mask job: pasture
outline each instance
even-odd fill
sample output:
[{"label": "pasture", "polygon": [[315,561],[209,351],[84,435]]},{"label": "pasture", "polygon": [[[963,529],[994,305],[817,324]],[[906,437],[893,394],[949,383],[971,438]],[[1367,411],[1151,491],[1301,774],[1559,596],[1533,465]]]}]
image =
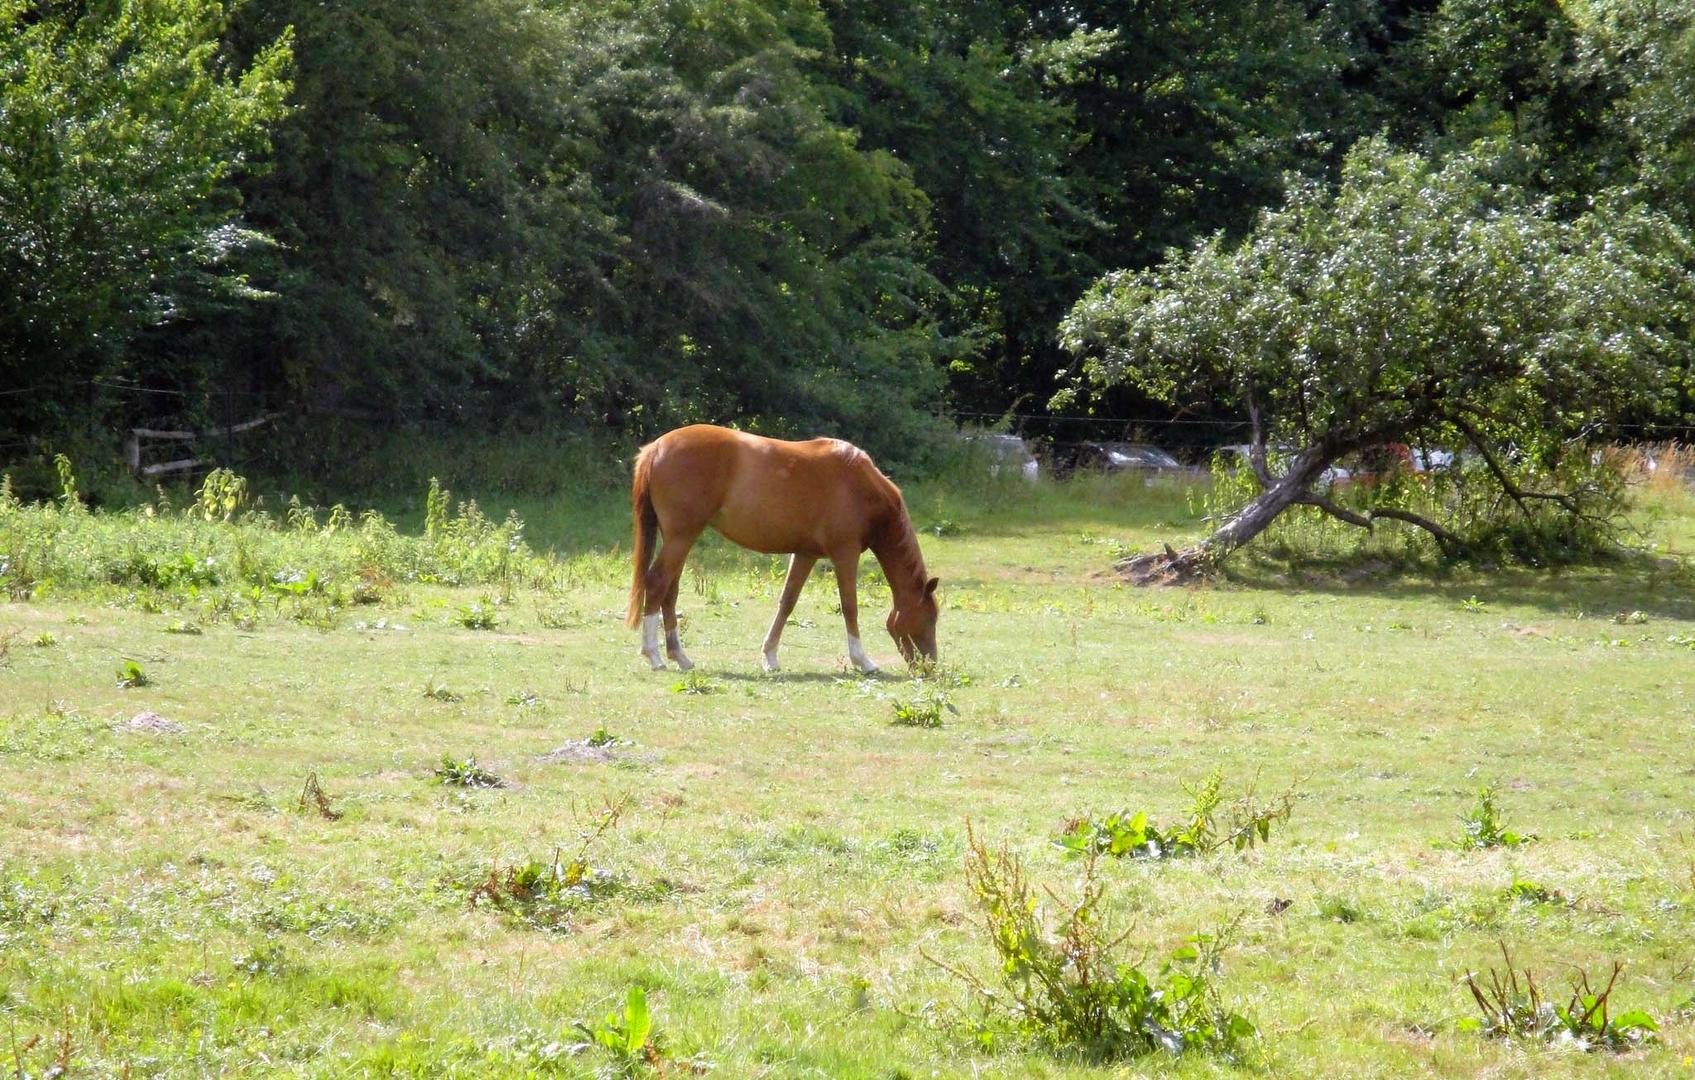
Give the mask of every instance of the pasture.
[{"label": "pasture", "polygon": [[[1550,572],[1245,563],[1238,578],[1194,590],[1136,590],[1109,574],[1113,552],[1196,535],[1199,511],[1182,488],[1097,479],[1062,488],[908,489],[927,560],[943,581],[939,671],[909,678],[880,627],[888,599],[868,555],[860,584],[866,643],[882,674],[851,674],[828,574],[814,576],[784,637],[781,674],[761,674],[759,649],[785,563],[703,542],[679,603],[695,674],[649,673],[623,620],[629,518],[622,496],[523,507],[529,545],[554,557],[500,564],[498,528],[480,523],[483,555],[411,575],[393,571],[430,543],[280,512],[270,526],[1,508],[13,593],[0,622],[0,1063],[21,1076],[46,1076],[62,1054],[71,1075],[594,1076],[630,1071],[726,1077],[1689,1076],[1695,1049],[1695,503],[1660,493],[1640,511],[1653,553],[1620,566]],[[1082,866],[1051,842],[1070,819],[1127,809],[1174,821],[1212,771],[1268,794],[1295,788],[1293,811],[1255,848],[1174,860],[1103,860],[1098,868],[1126,958],[1152,970],[1191,934],[1240,920],[1218,977],[1223,999],[1259,1029],[1237,1060],[1199,1053],[1104,1064],[1007,1039],[979,1043],[968,986],[923,954],[996,982],[995,960],[961,876],[967,830],[1008,845],[1059,899],[1072,895]],[[1599,975],[1624,962],[1612,1006],[1652,1014],[1659,1038],[1621,1054],[1487,1038],[1460,1023],[1479,1014],[1461,977],[1499,963],[1501,942],[1557,997],[1577,966]],[[656,1066],[623,1063],[575,1029],[622,1007],[630,987],[643,987],[664,1056]],[[1493,782],[1505,824],[1536,842],[1465,851],[1460,820]],[[897,705],[946,700],[937,727],[893,725]],[[560,891],[524,890],[557,863],[578,868]],[[504,786],[478,786],[468,758]]]}]

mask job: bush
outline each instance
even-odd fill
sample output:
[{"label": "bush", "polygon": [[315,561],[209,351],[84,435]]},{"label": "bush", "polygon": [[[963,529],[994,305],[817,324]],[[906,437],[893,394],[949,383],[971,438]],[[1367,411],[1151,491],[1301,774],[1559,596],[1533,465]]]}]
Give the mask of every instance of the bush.
[{"label": "bush", "polygon": [[1103,902],[1106,889],[1097,876],[1098,858],[1088,856],[1080,894],[1075,902],[1057,901],[1062,913],[1049,924],[1040,890],[1030,881],[1019,858],[1005,846],[991,850],[969,827],[965,880],[981,914],[981,925],[999,960],[996,983],[924,955],[966,984],[983,1006],[980,1040],[991,1045],[998,1031],[1102,1060],[1118,1060],[1160,1051],[1176,1054],[1199,1051],[1235,1056],[1255,1033],[1253,1024],[1224,1006],[1216,983],[1220,958],[1232,939],[1235,923],[1188,938],[1151,976],[1119,955],[1130,936],[1110,928]]},{"label": "bush", "polygon": [[1098,819],[1086,815],[1071,819],[1053,841],[1072,856],[1103,856],[1159,859],[1205,855],[1227,846],[1239,851],[1254,847],[1257,843],[1269,840],[1272,824],[1289,818],[1296,795],[1294,786],[1269,802],[1257,802],[1253,784],[1227,808],[1222,826],[1218,815],[1225,801],[1223,772],[1216,770],[1195,787],[1184,786],[1192,800],[1184,825],[1163,830],[1150,823],[1147,812],[1120,811]]},{"label": "bush", "polygon": [[1637,1010],[1610,1016],[1610,997],[1624,966],[1616,960],[1604,988],[1593,989],[1586,972],[1579,970],[1574,977],[1565,1005],[1544,998],[1531,970],[1516,968],[1505,943],[1501,944],[1505,971],[1489,968],[1487,982],[1480,983],[1475,973],[1467,973],[1464,980],[1482,1016],[1461,1021],[1461,1028],[1500,1038],[1517,1038],[1573,1045],[1582,1050],[1625,1051],[1655,1037],[1658,1025],[1647,1013]]},{"label": "bush", "polygon": [[226,590],[256,589],[270,599],[324,593],[339,606],[374,599],[372,581],[501,585],[547,583],[561,569],[551,560],[536,556],[525,543],[523,522],[514,515],[496,524],[471,501],[449,512],[447,493],[436,488],[431,497],[437,509],[427,536],[403,536],[382,515],[370,510],[358,517],[332,508],[327,525],[319,526],[313,514],[295,505],[280,523],[257,500],[249,498],[246,481],[222,469],[206,482],[190,507],[178,511],[165,502],[112,513],[86,510],[77,502],[26,504],[14,498],[0,499],[0,591],[25,600],[41,589],[143,588],[205,598]]}]

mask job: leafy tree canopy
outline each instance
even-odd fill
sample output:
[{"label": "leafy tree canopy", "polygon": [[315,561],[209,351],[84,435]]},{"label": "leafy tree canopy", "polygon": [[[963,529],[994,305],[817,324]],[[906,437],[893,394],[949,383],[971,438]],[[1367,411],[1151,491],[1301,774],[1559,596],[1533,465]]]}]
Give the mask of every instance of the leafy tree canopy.
[{"label": "leafy tree canopy", "polygon": [[[1654,405],[1671,385],[1670,371],[1687,363],[1691,251],[1683,234],[1663,215],[1613,194],[1574,218],[1559,217],[1545,200],[1493,180],[1502,147],[1488,144],[1438,163],[1372,138],[1348,153],[1338,189],[1303,180],[1237,244],[1216,235],[1146,271],[1110,274],[1089,290],[1062,325],[1063,344],[1082,358],[1082,380],[1102,386],[1125,381],[1176,407],[1216,399],[1254,417],[1256,466],[1264,491],[1188,559],[1222,557],[1293,504],[1340,510],[1315,487],[1329,466],[1347,453],[1395,443],[1470,448],[1512,499],[1545,499],[1582,513],[1576,491],[1527,493],[1513,476],[1511,462],[1551,466],[1568,440],[1625,409]],[[1266,446],[1293,447],[1285,472],[1275,476],[1266,465]]]},{"label": "leafy tree canopy", "polygon": [[233,66],[221,44],[228,11],[220,0],[139,0],[77,4],[0,0],[0,383],[16,392],[0,414],[0,434],[27,433],[63,420],[70,406],[87,398],[78,383],[122,373],[135,336],[213,295],[255,296],[231,259],[258,239],[242,222],[230,182],[268,148],[267,127],[286,112],[291,52],[286,30],[266,39],[246,65]]}]

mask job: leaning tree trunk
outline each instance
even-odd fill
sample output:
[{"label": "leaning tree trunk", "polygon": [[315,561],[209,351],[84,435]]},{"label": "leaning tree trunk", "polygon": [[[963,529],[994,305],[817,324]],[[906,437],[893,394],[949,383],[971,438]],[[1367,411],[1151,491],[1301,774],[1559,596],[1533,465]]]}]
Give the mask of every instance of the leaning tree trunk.
[{"label": "leaning tree trunk", "polygon": [[[1261,474],[1262,492],[1198,545],[1178,551],[1167,545],[1162,552],[1129,557],[1118,563],[1118,569],[1135,584],[1182,584],[1204,577],[1226,556],[1245,545],[1271,525],[1276,518],[1292,505],[1315,503],[1316,498],[1311,490],[1313,483],[1324,474],[1334,456],[1317,448],[1311,448],[1298,455],[1288,473],[1266,484],[1267,475]],[[1255,462],[1256,474],[1263,464]]]},{"label": "leaning tree trunk", "polygon": [[[1462,554],[1466,548],[1465,540],[1440,524],[1411,511],[1392,507],[1376,507],[1360,512],[1339,505],[1313,490],[1313,485],[1346,447],[1319,444],[1298,454],[1287,474],[1274,478],[1266,465],[1263,442],[1256,444],[1251,463],[1262,490],[1259,496],[1242,508],[1200,544],[1179,552],[1167,545],[1163,552],[1132,557],[1118,562],[1118,570],[1136,584],[1182,584],[1202,578],[1230,554],[1264,531],[1277,517],[1293,505],[1310,505],[1337,519],[1371,531],[1379,518],[1413,525],[1428,532],[1450,556]],[[1387,442],[1394,431],[1372,441]]]}]

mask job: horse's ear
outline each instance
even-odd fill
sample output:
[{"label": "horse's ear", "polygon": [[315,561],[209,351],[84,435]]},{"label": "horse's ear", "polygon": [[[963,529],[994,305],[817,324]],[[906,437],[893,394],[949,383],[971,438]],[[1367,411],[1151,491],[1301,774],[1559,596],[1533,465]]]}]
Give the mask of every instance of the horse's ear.
[{"label": "horse's ear", "polygon": [[934,594],[939,585],[939,577],[931,577],[925,585],[925,595],[930,596]]}]

